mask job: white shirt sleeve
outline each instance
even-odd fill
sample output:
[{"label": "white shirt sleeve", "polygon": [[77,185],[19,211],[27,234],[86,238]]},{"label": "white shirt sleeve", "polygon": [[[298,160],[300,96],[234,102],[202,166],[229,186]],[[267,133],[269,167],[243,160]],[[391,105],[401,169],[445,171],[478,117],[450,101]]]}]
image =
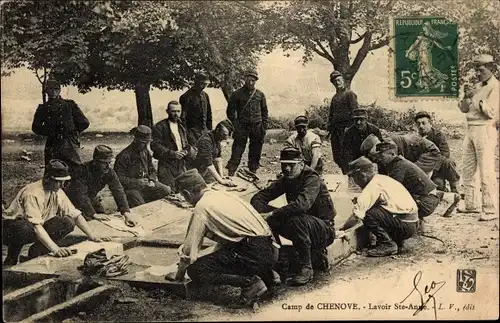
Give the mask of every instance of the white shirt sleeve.
[{"label": "white shirt sleeve", "polygon": [[361,194],[357,198],[357,203],[353,209],[353,214],[362,220],[364,218],[366,213],[377,201],[381,196],[381,187],[379,183],[374,177],[363,190]]}]

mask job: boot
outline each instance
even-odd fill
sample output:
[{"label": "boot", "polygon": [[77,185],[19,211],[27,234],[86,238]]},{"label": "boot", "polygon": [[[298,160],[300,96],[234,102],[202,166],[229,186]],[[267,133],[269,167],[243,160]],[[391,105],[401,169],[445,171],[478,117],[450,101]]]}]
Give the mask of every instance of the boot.
[{"label": "boot", "polygon": [[397,244],[398,252],[398,253],[402,253],[404,248],[404,240],[395,240],[396,246]]},{"label": "boot", "polygon": [[254,276],[249,286],[242,288],[241,294],[240,301],[243,305],[249,306],[258,301],[261,296],[267,291],[267,287],[260,277]]},{"label": "boot", "polygon": [[4,261],[3,263],[3,267],[6,268],[12,267],[17,265],[19,261],[18,258],[12,257],[7,256]]},{"label": "boot", "polygon": [[6,257],[3,263],[3,267],[9,267],[17,265],[19,263],[19,259],[21,251],[23,246],[19,246],[8,246],[7,256]]},{"label": "boot", "polygon": [[315,270],[323,271],[327,271],[331,268],[329,263],[327,250],[326,248],[323,248],[319,249],[311,249],[312,268]]},{"label": "boot", "polygon": [[398,251],[398,246],[395,241],[392,241],[388,242],[380,243],[376,248],[372,249],[367,252],[367,255],[373,257],[381,257],[393,255],[397,253]]},{"label": "boot", "polygon": [[312,266],[308,265],[309,266],[302,266],[300,269],[298,274],[291,279],[290,284],[293,286],[301,286],[306,284],[313,280],[313,271]]}]

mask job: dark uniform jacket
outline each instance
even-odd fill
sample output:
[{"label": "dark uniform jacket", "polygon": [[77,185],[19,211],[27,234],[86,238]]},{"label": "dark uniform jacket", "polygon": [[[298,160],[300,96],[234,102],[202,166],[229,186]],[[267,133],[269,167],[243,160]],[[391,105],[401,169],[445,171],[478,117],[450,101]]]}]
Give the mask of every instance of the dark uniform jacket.
[{"label": "dark uniform jacket", "polygon": [[168,119],[164,119],[156,124],[153,128],[152,135],[153,140],[151,144],[151,148],[154,154],[153,155],[154,158],[158,159],[160,165],[164,165],[169,163],[175,160],[175,152],[184,150],[189,149],[187,138],[187,132],[182,123],[178,123],[178,129],[182,144],[182,147],[177,147],[175,139],[170,127],[170,123]]},{"label": "dark uniform jacket", "polygon": [[446,137],[440,130],[432,128],[430,132],[424,137],[428,140],[429,140],[435,144],[439,149],[443,157],[448,158],[450,158],[450,149]]},{"label": "dark uniform jacket", "polygon": [[350,126],[344,135],[343,144],[344,155],[347,161],[350,162],[362,156],[360,148],[362,143],[370,134],[374,134],[376,136],[382,141],[383,139],[379,128],[373,124],[368,122],[365,131],[361,132],[358,129],[355,125]]},{"label": "dark uniform jacket", "polygon": [[180,96],[179,101],[182,107],[182,115],[181,119],[187,129],[196,128],[206,130],[212,130],[212,111],[208,94],[203,91],[199,92],[192,88]]},{"label": "dark uniform jacket", "polygon": [[272,211],[273,208],[267,204],[281,195],[286,194],[288,205],[274,210],[272,215],[279,216],[285,216],[307,214],[317,217],[327,222],[333,223],[333,220],[336,215],[336,210],[325,183],[317,173],[309,167],[305,166],[301,174],[296,179],[287,179],[282,177],[273,183],[267,188],[255,194],[251,200],[251,205],[260,213]]},{"label": "dark uniform jacket", "polygon": [[79,137],[79,133],[83,131],[89,127],[89,122],[77,104],[72,100],[67,100],[60,98],[51,99],[43,104],[39,105],[35,113],[32,125],[32,129],[35,134],[40,135],[47,136],[45,151],[45,164],[51,159],[60,159],[71,164],[81,165],[82,162],[78,152],[80,146]]},{"label": "dark uniform jacket", "polygon": [[340,123],[343,125],[352,123],[352,117],[354,109],[358,108],[357,97],[355,93],[350,90],[346,90],[341,92],[337,92],[333,97],[330,104],[329,119],[329,129],[330,131],[337,126],[336,123]]},{"label": "dark uniform jacket", "polygon": [[109,169],[107,173],[103,174],[100,174],[94,169],[92,161],[89,161],[80,166],[65,190],[67,195],[76,208],[82,211],[83,215],[87,218],[93,218],[95,211],[92,204],[92,201],[107,184],[121,213],[130,211],[127,199],[124,190],[116,173],[113,169]]},{"label": "dark uniform jacket", "polygon": [[398,154],[404,157],[419,167],[426,173],[430,173],[431,171],[439,169],[441,166],[441,160],[442,156],[437,146],[430,141],[415,134],[409,134],[405,135],[390,135],[391,139],[395,142],[398,147]]},{"label": "dark uniform jacket", "polygon": [[139,179],[147,178],[148,180],[157,181],[156,171],[153,164],[151,155],[147,149],[140,151],[132,143],[123,150],[117,155],[115,160],[114,169],[122,185],[125,190],[141,189],[142,188],[140,184]]},{"label": "dark uniform jacket", "polygon": [[230,96],[226,113],[229,120],[236,125],[241,124],[262,123],[265,129],[267,129],[268,119],[268,109],[265,94],[256,88],[254,95],[251,97],[253,90],[249,90],[245,86],[235,91],[231,96]]},{"label": "dark uniform jacket", "polygon": [[379,173],[389,176],[399,182],[405,187],[415,200],[419,200],[421,196],[425,196],[437,188],[436,184],[431,180],[423,170],[413,163],[400,156],[396,156],[392,162],[381,169]]}]

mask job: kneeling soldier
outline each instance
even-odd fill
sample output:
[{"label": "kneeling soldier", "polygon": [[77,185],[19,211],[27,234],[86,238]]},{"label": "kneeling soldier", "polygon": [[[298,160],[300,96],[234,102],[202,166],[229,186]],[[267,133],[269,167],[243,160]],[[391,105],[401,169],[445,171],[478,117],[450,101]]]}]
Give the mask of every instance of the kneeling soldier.
[{"label": "kneeling soldier", "polygon": [[111,240],[107,238],[97,238],[93,234],[81,212],[75,208],[61,188],[70,177],[67,164],[54,158],[47,163],[42,180],[29,184],[20,190],[8,209],[2,212],[3,241],[8,247],[8,253],[4,263],[5,266],[12,266],[17,264],[22,247],[26,244],[35,243],[29,248],[28,257],[30,259],[52,252],[57,257],[66,257],[72,254],[70,249],[58,246],[57,242],[73,231],[75,224],[88,236],[89,240],[97,242]]},{"label": "kneeling soldier", "polygon": [[[305,165],[299,150],[290,147],[282,150],[280,159],[283,176],[276,181],[267,188],[257,193],[251,199],[252,206],[266,218],[277,241],[279,242],[279,235],[291,240],[294,248],[298,252],[300,271],[292,280],[293,285],[305,285],[313,279],[313,269],[328,270],[328,261],[326,247],[333,243],[335,237],[334,220],[336,213],[333,202],[330,196],[326,185],[318,174],[312,169]],[[268,204],[285,193],[288,205],[276,209]]]},{"label": "kneeling soldier", "polygon": [[171,193],[171,187],[159,182],[157,178],[156,171],[153,165],[152,158],[147,148],[148,143],[152,140],[151,129],[143,125],[139,125],[134,134],[134,141],[117,155],[115,160],[114,169],[125,191],[128,201],[130,207],[134,207],[163,198]]},{"label": "kneeling soldier", "polygon": [[377,240],[377,247],[368,251],[368,255],[376,257],[392,255],[398,252],[398,246],[401,247],[404,241],[414,235],[417,231],[418,219],[418,208],[415,201],[403,185],[395,180],[388,176],[377,174],[374,165],[370,160],[365,157],[360,157],[349,164],[349,168],[348,175],[352,177],[356,184],[360,186],[363,190],[358,197],[351,216],[345,223],[341,230],[346,230],[356,225],[359,220],[362,220],[365,228],[375,236]]},{"label": "kneeling soldier", "polygon": [[321,157],[321,140],[319,136],[310,130],[308,130],[308,118],[305,116],[299,116],[294,121],[296,132],[289,137],[286,141],[286,145],[292,147],[297,148],[301,152],[307,166],[311,167],[313,169],[319,174],[321,174],[323,169],[324,163]]},{"label": "kneeling soldier", "polygon": [[[273,283],[273,267],[277,261],[279,252],[277,244],[273,240],[272,233],[267,224],[255,209],[238,197],[226,192],[210,190],[195,168],[180,175],[175,181],[177,189],[194,208],[189,224],[184,244],[179,248],[180,261],[177,272],[166,276],[166,280],[183,280],[186,270],[192,281],[200,284],[223,285],[230,285],[242,288],[241,299],[243,305],[249,305],[258,300],[260,296],[267,291],[267,287]],[[218,242],[208,255],[205,251],[200,251],[204,236]]]}]

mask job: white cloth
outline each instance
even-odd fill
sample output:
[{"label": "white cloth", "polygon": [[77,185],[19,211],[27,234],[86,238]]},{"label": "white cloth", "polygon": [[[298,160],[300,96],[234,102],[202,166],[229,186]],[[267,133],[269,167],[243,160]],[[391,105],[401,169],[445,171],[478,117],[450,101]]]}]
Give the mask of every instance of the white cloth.
[{"label": "white cloth", "polygon": [[379,205],[396,216],[399,214],[402,215],[414,215],[414,217],[406,218],[405,222],[416,222],[418,219],[417,215],[418,209],[415,201],[405,187],[400,183],[388,176],[377,174],[376,173],[372,179],[357,198],[357,204],[353,207],[353,214],[362,219],[364,218],[367,211],[374,205]]},{"label": "white cloth", "polygon": [[109,221],[99,221],[102,223],[110,227],[120,231],[133,233],[132,234],[135,236],[142,236],[146,235],[146,231],[145,230],[142,226],[141,224],[138,224],[134,227],[128,227],[125,223],[124,219],[111,216]]},{"label": "white cloth", "polygon": [[60,188],[57,192],[45,191],[43,187],[42,180],[31,183],[22,188],[18,193],[7,210],[2,213],[2,219],[14,219],[21,218],[26,220],[35,225],[38,224],[42,225],[47,221],[56,216],[68,216],[74,219],[81,215],[81,211],[77,210],[68,198],[64,191]]},{"label": "white cloth", "polygon": [[169,121],[171,131],[174,137],[176,143],[177,149],[177,151],[181,151],[183,149],[181,137],[179,132],[178,123],[176,123]]},{"label": "white cloth", "polygon": [[291,135],[286,141],[286,145],[292,147],[296,148],[301,151],[303,158],[306,162],[311,162],[313,157],[312,152],[313,148],[321,148],[321,140],[319,136],[310,130],[308,130],[306,134],[303,138],[298,138],[297,132]]}]

